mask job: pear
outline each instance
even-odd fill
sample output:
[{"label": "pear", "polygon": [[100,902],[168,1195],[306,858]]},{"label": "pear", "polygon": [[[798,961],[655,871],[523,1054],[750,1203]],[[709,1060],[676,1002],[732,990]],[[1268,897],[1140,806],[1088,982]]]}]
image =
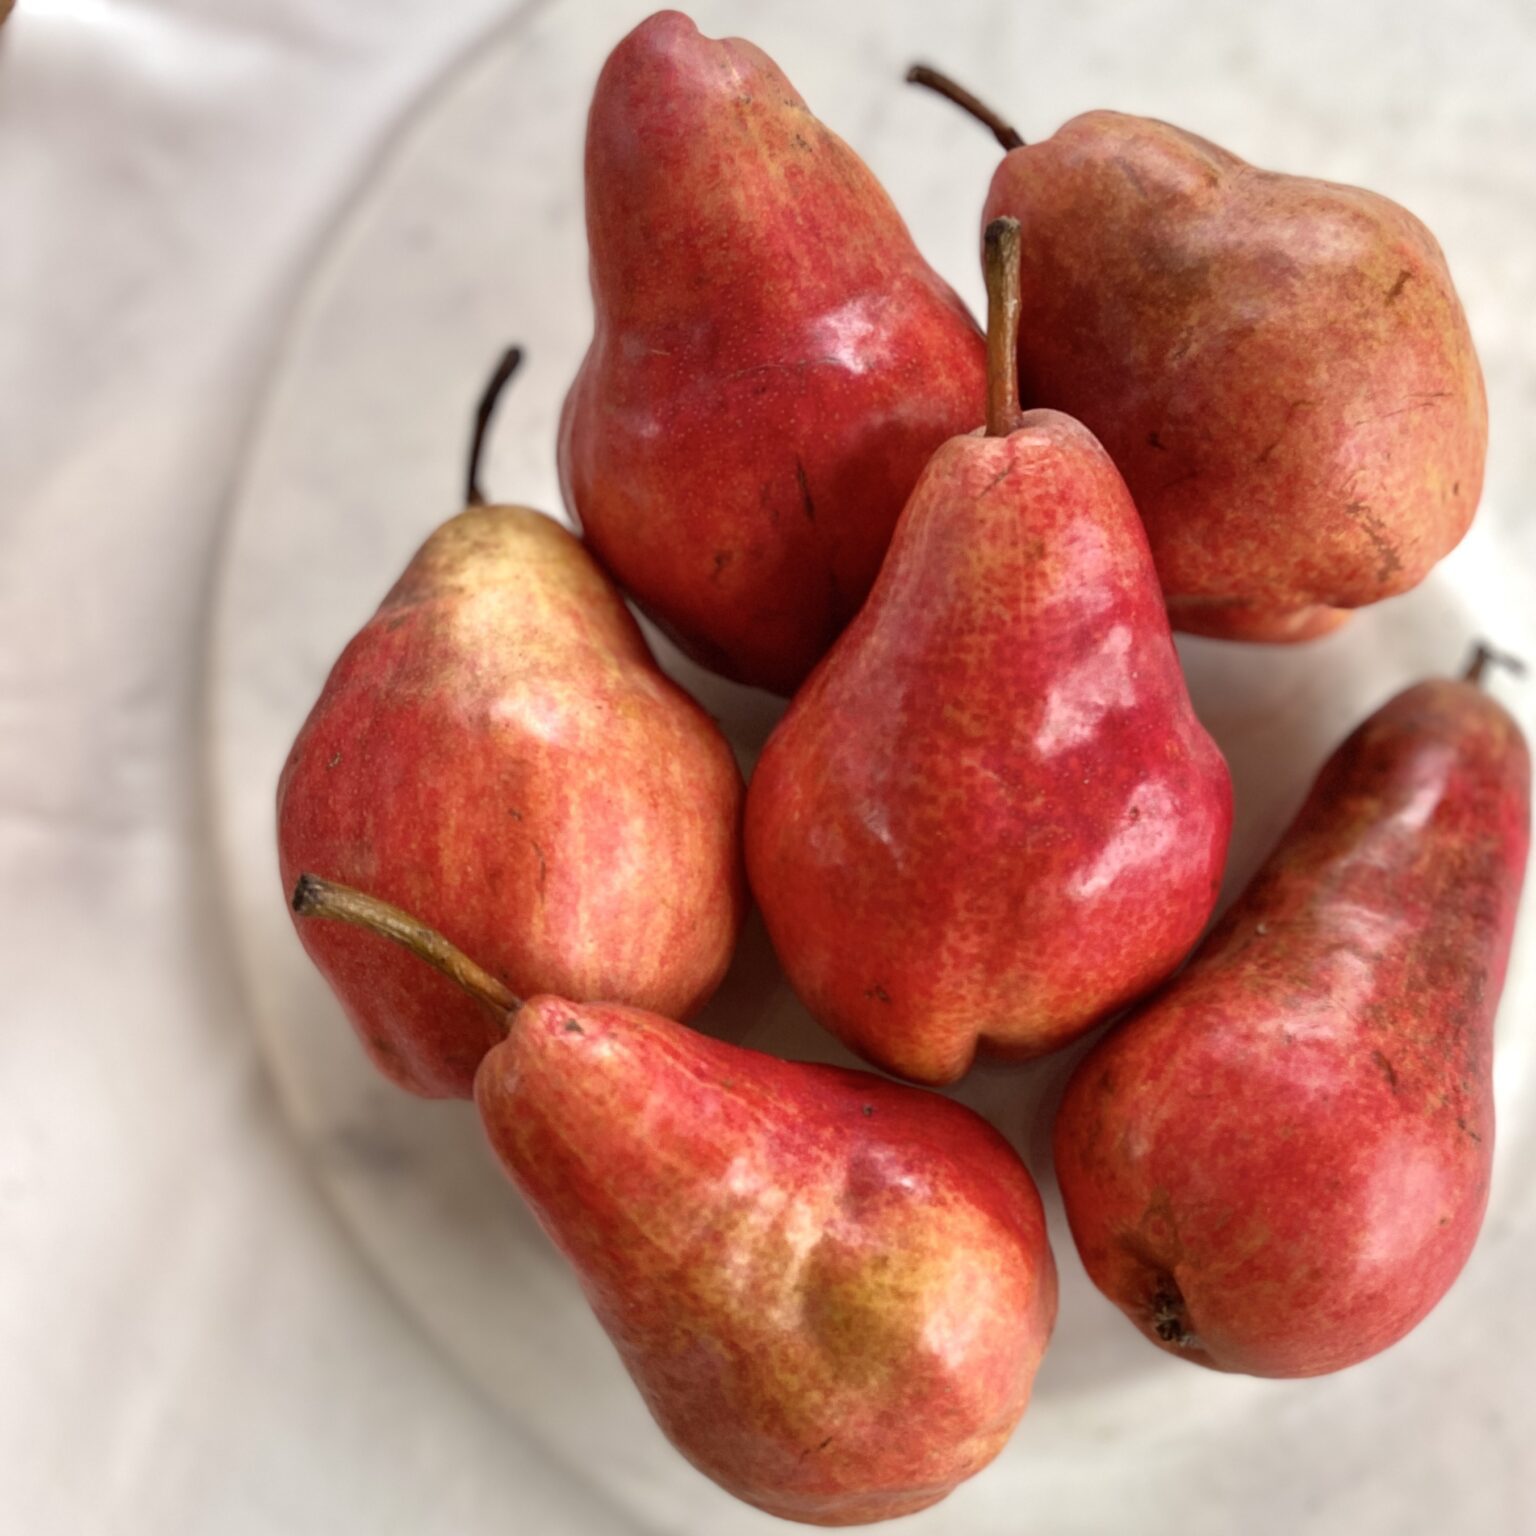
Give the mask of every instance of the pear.
[{"label": "pear", "polygon": [[1004,214],[1020,220],[1024,239],[1020,373],[1023,398],[1076,415],[1099,437],[1127,482],[1142,515],[1175,627],[1199,634],[1272,643],[1309,639],[1339,626],[1351,610],[1411,589],[1462,538],[1478,506],[1487,444],[1486,393],[1466,318],[1438,243],[1419,219],[1389,199],[1358,188],[1261,170],[1198,136],[1150,119],[1097,110],[1075,118],[1034,146],[938,73],[917,65],[908,77],[943,91],[982,118],[1006,149],[985,201],[983,225]]},{"label": "pear", "polygon": [[600,75],[590,110],[586,151],[586,205],[596,330],[564,408],[558,453],[564,495],[592,550],[644,610],[694,658],[729,677],[786,695],[794,690],[865,598],[903,503],[934,447],[980,418],[984,388],[984,343],[960,301],[923,261],[891,201],[863,162],[813,115],[772,60],[741,39],[708,40],[679,12],[660,12],[617,45]]},{"label": "pear", "polygon": [[1412,1330],[1448,1289],[1472,1251],[1488,1197],[1494,1135],[1493,1026],[1529,844],[1530,758],[1516,722],[1476,686],[1487,653],[1480,652],[1467,681],[1425,681],[1392,699],[1359,727],[1325,765],[1298,817],[1254,880],[1171,986],[1111,1032],[1074,1072],[1055,1126],[1055,1162],[1068,1218],[1088,1275],[1151,1341],[1178,1357],[1221,1370],[1290,1378],[1338,1370],[1380,1351]]},{"label": "pear", "polygon": [[978,1050],[1019,1059],[1057,1048],[1165,979],[1196,941],[1217,897],[1232,820],[1227,764],[1193,713],[1137,511],[1108,456],[1083,425],[1052,411],[1018,412],[1015,378],[1018,225],[999,219],[989,232],[991,387],[987,433],[954,438],[936,453],[904,510],[883,569],[866,605],[792,704],[768,742],[749,786],[746,819],[748,876],[784,971],[812,1014],[846,1043],[888,1071],[929,1084],[949,1083],[966,1071]]},{"label": "pear", "polygon": [[[716,724],[658,669],[619,593],[575,538],[547,515],[515,505],[480,505],[474,465],[496,395],[517,363],[514,351],[487,387],[471,457],[469,508],[431,534],[368,624],[348,644],[293,745],[277,790],[280,867],[285,884],[309,867],[372,886],[472,944],[505,983],[526,990],[626,1001],[686,1018],[702,1006],[724,975],[745,910],[740,843],[742,777]],[[340,998],[379,1068],[401,1086],[427,1096],[468,1096],[481,1057],[500,1037],[479,1008],[436,976],[361,931],[302,925],[300,938]]]},{"label": "pear", "polygon": [[413,949],[487,1006],[487,1025],[506,1037],[481,1061],[474,1092],[492,1147],[552,1240],[565,1255],[661,1428],[696,1467],[738,1497],[784,1518],[826,1525],[861,1524],[930,1506],[992,1459],[1021,1417],[1055,1317],[1056,1279],[1037,1188],[1010,1146],[973,1112],[941,1098],[845,1069],[783,1061],[703,1036],[658,1015],[629,1007],[542,995],[523,1001],[411,916],[356,892],[304,877],[293,892],[296,913],[360,923]]}]

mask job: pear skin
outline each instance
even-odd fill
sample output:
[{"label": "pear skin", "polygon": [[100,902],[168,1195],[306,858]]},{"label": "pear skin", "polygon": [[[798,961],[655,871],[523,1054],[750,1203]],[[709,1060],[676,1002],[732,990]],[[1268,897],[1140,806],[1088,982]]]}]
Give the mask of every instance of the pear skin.
[{"label": "pear skin", "polygon": [[661,1427],[689,1462],[738,1497],[785,1519],[844,1526],[896,1517],[932,1505],[994,1458],[1021,1417],[1056,1314],[1056,1279],[1037,1190],[1014,1151],[976,1114],[947,1100],[854,1071],[780,1060],[702,1036],[650,1013],[532,998],[481,1066],[475,1093],[492,1146],[550,1236],[576,1269],[588,1298]]},{"label": "pear skin", "polygon": [[1059,1047],[1167,978],[1197,940],[1218,893],[1233,814],[1228,767],[1191,708],[1141,523],[1115,465],[1084,426],[1054,411],[1017,412],[1010,339],[1017,288],[991,271],[994,400],[986,433],[952,439],[937,452],[911,495],[870,600],[793,702],[766,745],[749,786],[745,835],[749,879],[785,973],[811,1013],[849,1046],[889,1072],[932,1085],[954,1081],[979,1052],[1021,1060]]},{"label": "pear skin", "polygon": [[1494,1136],[1493,1025],[1529,846],[1530,760],[1517,725],[1470,681],[1430,681],[1403,692],[1370,717],[1334,754],[1275,853],[1176,980],[1107,1036],[1074,1072],[1055,1127],[1055,1164],[1070,1225],[1089,1276],[1147,1337],[1173,1355],[1220,1370],[1290,1378],[1338,1370],[1375,1354],[1411,1331],[1449,1288],[1471,1252],[1486,1206]]},{"label": "pear skin", "polygon": [[962,304],[921,258],[890,199],[862,161],[815,117],[770,58],[741,39],[708,40],[678,12],[658,12],[617,45],[601,73],[590,111],[585,166],[595,336],[564,407],[558,455],[564,496],[590,547],[637,603],[695,659],[735,680],[791,694],[858,608],[874,579],[901,507],[933,449],[980,418],[985,391],[983,339]]},{"label": "pear skin", "polygon": [[1365,190],[1261,170],[1197,136],[1149,119],[1094,111],[1074,119],[1047,140],[1009,152],[994,175],[982,221],[1012,214],[1023,228],[1020,396],[1073,414],[1097,434],[1126,480],[1142,516],[1175,627],[1206,635],[1272,642],[1311,638],[1344,622],[1342,613],[1413,588],[1462,538],[1479,503],[1487,441],[1487,399],[1469,328],[1440,248],[1425,225],[1392,201]]},{"label": "pear skin", "polygon": [[[290,753],[278,790],[280,866],[286,888],[303,869],[368,887],[447,932],[514,990],[628,1000],[687,1018],[708,999],[728,966],[746,904],[740,852],[741,776],[715,723],[659,670],[618,593],[576,538],[542,513],[515,506],[481,506],[452,518],[428,539],[374,616],[340,657]],[[501,1036],[482,1008],[445,980],[375,936],[336,924],[299,924],[303,944],[333,987],[379,1068],[399,1085],[426,1096],[468,1096],[481,1057]]]}]

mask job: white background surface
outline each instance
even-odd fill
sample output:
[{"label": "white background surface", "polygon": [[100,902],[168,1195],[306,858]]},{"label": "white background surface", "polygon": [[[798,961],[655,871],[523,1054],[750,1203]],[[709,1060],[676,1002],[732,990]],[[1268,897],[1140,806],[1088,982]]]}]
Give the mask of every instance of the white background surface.
[{"label": "white background surface", "polygon": [[[526,1445],[387,1294],[333,1219],[268,1087],[227,929],[202,766],[208,635],[226,512],[244,478],[266,379],[293,366],[290,310],[337,220],[432,108],[434,82],[515,8],[463,0],[157,3],[25,0],[0,37],[0,1095],[0,1487],[6,1527],[30,1533],[622,1531],[635,1525]],[[1450,14],[1427,5],[992,5],[698,6],[701,27],[752,34],[882,175],[938,266],[974,300],[974,224],[930,229],[922,209],[943,191],[921,180],[941,133],[976,206],[995,155],[983,137],[887,84],[919,53],[954,68],[1038,137],[1074,111],[1102,104],[1168,115],[1262,162],[1364,182],[1408,202],[1441,236],[1467,303],[1491,388],[1494,445],[1480,526],[1434,589],[1378,614],[1380,644],[1414,646],[1419,611],[1529,624],[1536,564],[1536,321],[1536,14],[1512,0]],[[1043,1506],[1012,1485],[1005,1514],[1039,1532],[1206,1529],[1529,1532],[1536,1520],[1523,1454],[1535,1359],[1536,1222],[1529,1117],[1505,1118],[1495,1209],[1472,1269],[1424,1333],[1377,1365],[1286,1398],[1272,1448],[1194,1457],[1211,1426],[1160,1422],[1156,1438],[1192,1470],[1139,1502],[1056,1479]],[[540,91],[585,100],[592,62],[645,7],[567,2],[525,6],[550,35],[591,33],[537,79]],[[436,450],[461,435],[465,380],[446,356],[442,399],[416,441],[381,443],[425,497],[421,530],[451,508],[457,468]],[[491,472],[552,507],[548,383],[530,391],[523,447],[500,449]],[[1501,1024],[1501,1077],[1522,1086],[1528,1011]],[[1352,1409],[1353,1437],[1308,1437],[1308,1418],[1323,1401]],[[499,328],[466,361],[477,368],[535,301],[508,288]],[[512,202],[520,179],[509,165],[506,210],[535,239],[551,210]],[[984,1478],[936,1531],[984,1519]],[[1369,658],[1388,690],[1414,674],[1376,646]],[[1340,681],[1366,677],[1341,651]]]}]

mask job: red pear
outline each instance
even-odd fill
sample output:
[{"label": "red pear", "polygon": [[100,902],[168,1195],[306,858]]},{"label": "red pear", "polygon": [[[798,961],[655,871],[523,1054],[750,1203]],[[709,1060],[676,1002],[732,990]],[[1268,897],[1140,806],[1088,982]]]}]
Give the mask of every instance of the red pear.
[{"label": "red pear", "polygon": [[772,60],[747,41],[704,39],[685,15],[664,11],[646,20],[615,48],[598,81],[587,126],[586,201],[596,331],[563,412],[559,466],[566,499],[592,549],[643,608],[696,659],[731,678],[786,694],[793,691],[864,600],[902,505],[933,448],[980,417],[984,395],[984,344],[959,300],[922,260],[890,199],[861,160],[814,116]]},{"label": "red pear", "polygon": [[1470,1253],[1485,1210],[1493,1144],[1492,1031],[1529,844],[1530,759],[1517,725],[1471,681],[1430,681],[1399,694],[1358,728],[1327,763],[1299,815],[1267,863],[1176,981],[1099,1043],[1072,1077],[1055,1129],[1056,1168],[1073,1233],[1090,1277],[1149,1338],[1174,1355],[1219,1369],[1268,1376],[1307,1376],[1340,1369],[1382,1350],[1412,1329],[1448,1290]]},{"label": "red pear", "polygon": [[[344,650],[292,749],[278,789],[279,853],[285,883],[309,867],[372,886],[476,949],[505,983],[521,989],[627,1001],[687,1018],[707,1000],[727,969],[745,907],[739,833],[742,781],[729,748],[714,722],[657,668],[618,592],[575,538],[551,518],[523,507],[472,505],[429,537],[374,616]],[[403,1087],[427,1096],[468,1096],[481,1058],[500,1036],[481,1009],[433,973],[363,932],[301,924],[300,937],[342,1001],[379,1068]],[[481,411],[481,431],[509,367],[493,378]]]},{"label": "red pear", "polygon": [[1232,818],[1228,768],[1192,711],[1137,511],[1110,459],[1084,426],[1053,411],[1018,415],[1011,350],[1018,292],[1004,265],[1018,226],[1002,220],[989,232],[993,399],[986,433],[952,439],[933,457],[904,512],[868,603],[792,704],[768,743],[749,786],[746,831],[748,875],[785,972],[813,1015],[849,1045],[889,1071],[927,1083],[946,1083],[965,1073],[978,1049],[1015,1058],[1055,1049],[1166,978],[1198,938],[1217,895]]},{"label": "red pear", "polygon": [[971,1110],[861,1072],[783,1061],[714,1040],[643,1010],[538,995],[524,1003],[402,911],[306,877],[293,894],[298,913],[359,922],[408,945],[490,1006],[487,1024],[506,1038],[481,1063],[474,1090],[493,1149],[571,1266],[660,1426],[692,1464],[738,1497],[785,1518],[837,1526],[891,1518],[935,1503],[994,1457],[1021,1416],[1055,1317],[1056,1280],[1037,1190],[1010,1146]]},{"label": "red pear", "polygon": [[1487,440],[1486,394],[1468,326],[1440,248],[1426,226],[1392,200],[1354,187],[1261,170],[1198,136],[1150,119],[1097,110],[1075,118],[1034,146],[941,77],[919,66],[910,74],[977,111],[1008,151],[991,181],[982,223],[1011,214],[1023,229],[1023,301],[1019,348],[1022,397],[1072,413],[1096,433],[1122,473],[1141,512],[1175,628],[1235,639],[1288,642],[1327,632],[1356,608],[1413,588],[1464,535],[1479,502]]}]

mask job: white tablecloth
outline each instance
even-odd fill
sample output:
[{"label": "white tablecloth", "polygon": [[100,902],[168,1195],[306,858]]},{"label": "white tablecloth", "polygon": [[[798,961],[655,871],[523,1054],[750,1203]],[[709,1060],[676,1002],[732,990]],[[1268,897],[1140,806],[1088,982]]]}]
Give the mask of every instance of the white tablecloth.
[{"label": "white tablecloth", "polygon": [[348,1246],[291,1150],[242,1013],[212,891],[197,740],[207,580],[239,446],[304,259],[410,97],[501,8],[484,0],[396,0],[390,5],[233,0],[196,4],[24,0],[0,38],[0,1030],[0,1528],[33,1536],[476,1531],[505,1528],[509,1510],[546,1529],[523,1455],[421,1342]]}]

